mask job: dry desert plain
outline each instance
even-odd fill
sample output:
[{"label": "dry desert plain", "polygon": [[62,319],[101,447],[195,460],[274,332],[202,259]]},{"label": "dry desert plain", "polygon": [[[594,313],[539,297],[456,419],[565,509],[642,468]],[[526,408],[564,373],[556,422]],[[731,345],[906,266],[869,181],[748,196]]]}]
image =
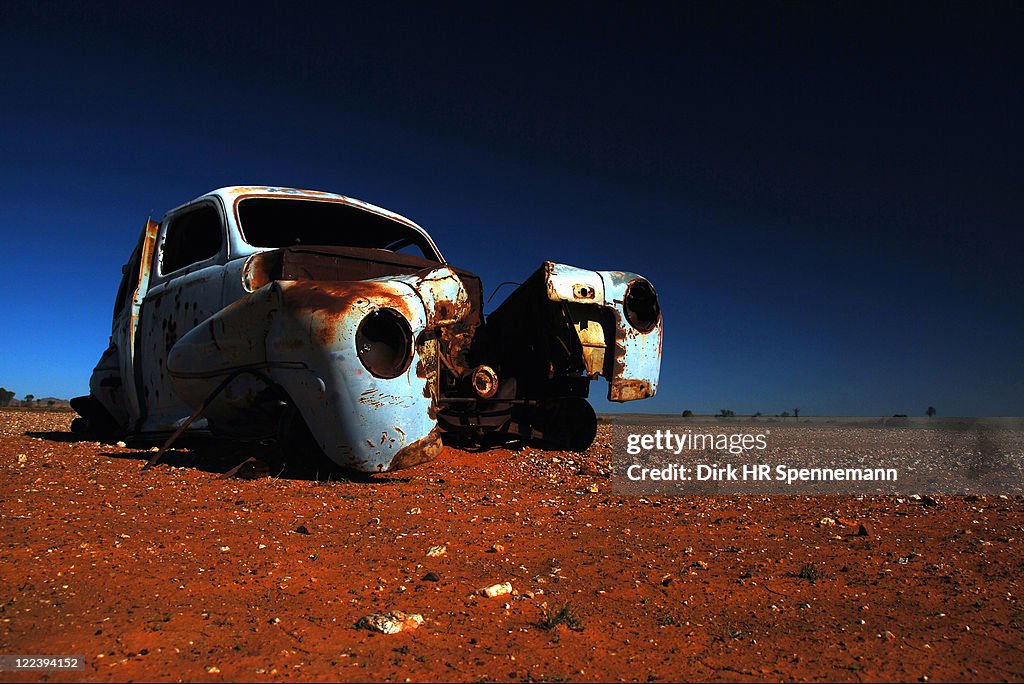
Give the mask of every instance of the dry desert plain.
[{"label": "dry desert plain", "polygon": [[[221,477],[246,455],[218,442],[170,452],[162,465],[142,473],[149,447],[82,442],[67,431],[73,414],[1,410],[0,420],[0,655],[82,655],[86,669],[77,672],[0,674],[3,681],[229,681],[337,680],[580,681],[596,680],[861,681],[1024,680],[1024,609],[1020,597],[1024,562],[1024,501],[1020,497],[738,496],[648,498],[612,494],[610,427],[601,425],[597,443],[584,454],[552,452],[530,447],[473,452],[447,447],[438,460],[415,468],[354,481],[293,474],[249,480]],[[393,609],[423,615],[421,627],[388,636],[355,627],[361,617]],[[513,593],[487,598],[479,588],[509,581]]]}]

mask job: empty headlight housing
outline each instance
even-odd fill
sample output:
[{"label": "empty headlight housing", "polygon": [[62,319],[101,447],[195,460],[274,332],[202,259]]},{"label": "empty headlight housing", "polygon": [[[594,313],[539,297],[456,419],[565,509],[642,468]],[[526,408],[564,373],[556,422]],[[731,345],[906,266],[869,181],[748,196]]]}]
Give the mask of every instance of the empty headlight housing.
[{"label": "empty headlight housing", "polygon": [[629,322],[634,328],[643,333],[648,333],[656,327],[660,319],[660,307],[656,293],[650,283],[641,277],[629,282],[626,291],[623,304],[626,317]]},{"label": "empty headlight housing", "polygon": [[408,321],[394,309],[383,308],[366,315],[358,326],[355,339],[358,357],[366,369],[376,377],[388,379],[394,378],[402,374],[408,369],[413,355],[411,330]]}]

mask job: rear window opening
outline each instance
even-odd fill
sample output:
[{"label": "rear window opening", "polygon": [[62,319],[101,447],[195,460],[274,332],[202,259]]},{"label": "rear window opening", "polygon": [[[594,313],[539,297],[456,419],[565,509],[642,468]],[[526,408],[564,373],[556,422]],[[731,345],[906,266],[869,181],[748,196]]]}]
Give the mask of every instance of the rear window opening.
[{"label": "rear window opening", "polygon": [[238,215],[241,232],[246,242],[254,247],[281,248],[301,245],[350,247],[380,249],[420,257],[433,262],[441,262],[440,257],[422,234],[412,228],[394,220],[360,208],[337,202],[281,198],[245,198],[238,203]]}]

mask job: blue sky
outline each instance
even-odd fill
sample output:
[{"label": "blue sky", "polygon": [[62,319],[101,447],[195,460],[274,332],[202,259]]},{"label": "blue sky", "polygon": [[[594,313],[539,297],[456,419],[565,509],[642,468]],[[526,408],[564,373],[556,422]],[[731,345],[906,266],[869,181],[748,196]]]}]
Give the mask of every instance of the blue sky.
[{"label": "blue sky", "polygon": [[632,270],[646,275],[660,292],[666,322],[662,380],[657,398],[620,408],[670,413],[683,410],[821,414],[921,414],[931,404],[943,415],[1024,415],[1024,277],[1021,272],[1024,171],[1023,13],[1019,4],[642,4],[313,4],[295,12],[281,5],[12,3],[0,15],[0,172],[6,190],[0,204],[4,291],[0,340],[0,384],[18,394],[69,397],[86,391],[89,372],[106,345],[118,276],[144,220],[220,185],[261,183],[336,191],[398,211],[428,228],[450,262],[481,274],[487,295],[500,281],[524,279],[544,258],[597,269]]}]

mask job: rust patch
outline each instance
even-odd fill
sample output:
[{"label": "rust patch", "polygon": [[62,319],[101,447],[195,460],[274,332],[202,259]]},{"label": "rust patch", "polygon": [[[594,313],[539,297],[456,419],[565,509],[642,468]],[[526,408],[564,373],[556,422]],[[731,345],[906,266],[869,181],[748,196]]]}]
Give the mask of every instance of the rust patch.
[{"label": "rust patch", "polygon": [[458,318],[459,311],[454,303],[446,300],[441,300],[436,303],[434,315],[437,320],[448,320]]},{"label": "rust patch", "polygon": [[616,379],[611,385],[609,398],[613,401],[630,401],[652,397],[653,395],[649,381],[640,379]]},{"label": "rust patch", "polygon": [[312,316],[315,320],[313,334],[320,345],[327,347],[335,342],[338,325],[352,314],[354,308],[371,305],[375,308],[390,308],[396,310],[411,323],[416,317],[406,298],[386,283],[357,281],[349,282],[293,281],[284,289],[283,307],[297,317]]},{"label": "rust patch", "polygon": [[380,392],[375,388],[370,388],[363,391],[358,399],[358,403],[370,406],[375,409],[384,407],[387,404],[378,396]]},{"label": "rust patch", "polygon": [[439,358],[438,340],[430,338],[422,340],[417,346],[420,358],[416,366],[417,377],[425,379],[423,397],[433,399],[432,406],[436,400],[439,389]]},{"label": "rust patch", "polygon": [[281,270],[282,255],[280,250],[272,250],[251,255],[244,263],[242,274],[243,286],[247,291],[251,292],[259,289],[278,277]]},{"label": "rust patch", "polygon": [[285,308],[294,312],[315,312],[334,317],[345,315],[355,302],[360,299],[372,302],[381,307],[394,308],[409,320],[415,318],[406,298],[397,292],[388,283],[357,281],[348,282],[302,281],[295,281],[285,289],[284,304]]},{"label": "rust patch", "polygon": [[433,460],[441,453],[442,447],[440,427],[435,426],[425,437],[402,448],[393,458],[387,470],[392,471],[410,467]]}]

